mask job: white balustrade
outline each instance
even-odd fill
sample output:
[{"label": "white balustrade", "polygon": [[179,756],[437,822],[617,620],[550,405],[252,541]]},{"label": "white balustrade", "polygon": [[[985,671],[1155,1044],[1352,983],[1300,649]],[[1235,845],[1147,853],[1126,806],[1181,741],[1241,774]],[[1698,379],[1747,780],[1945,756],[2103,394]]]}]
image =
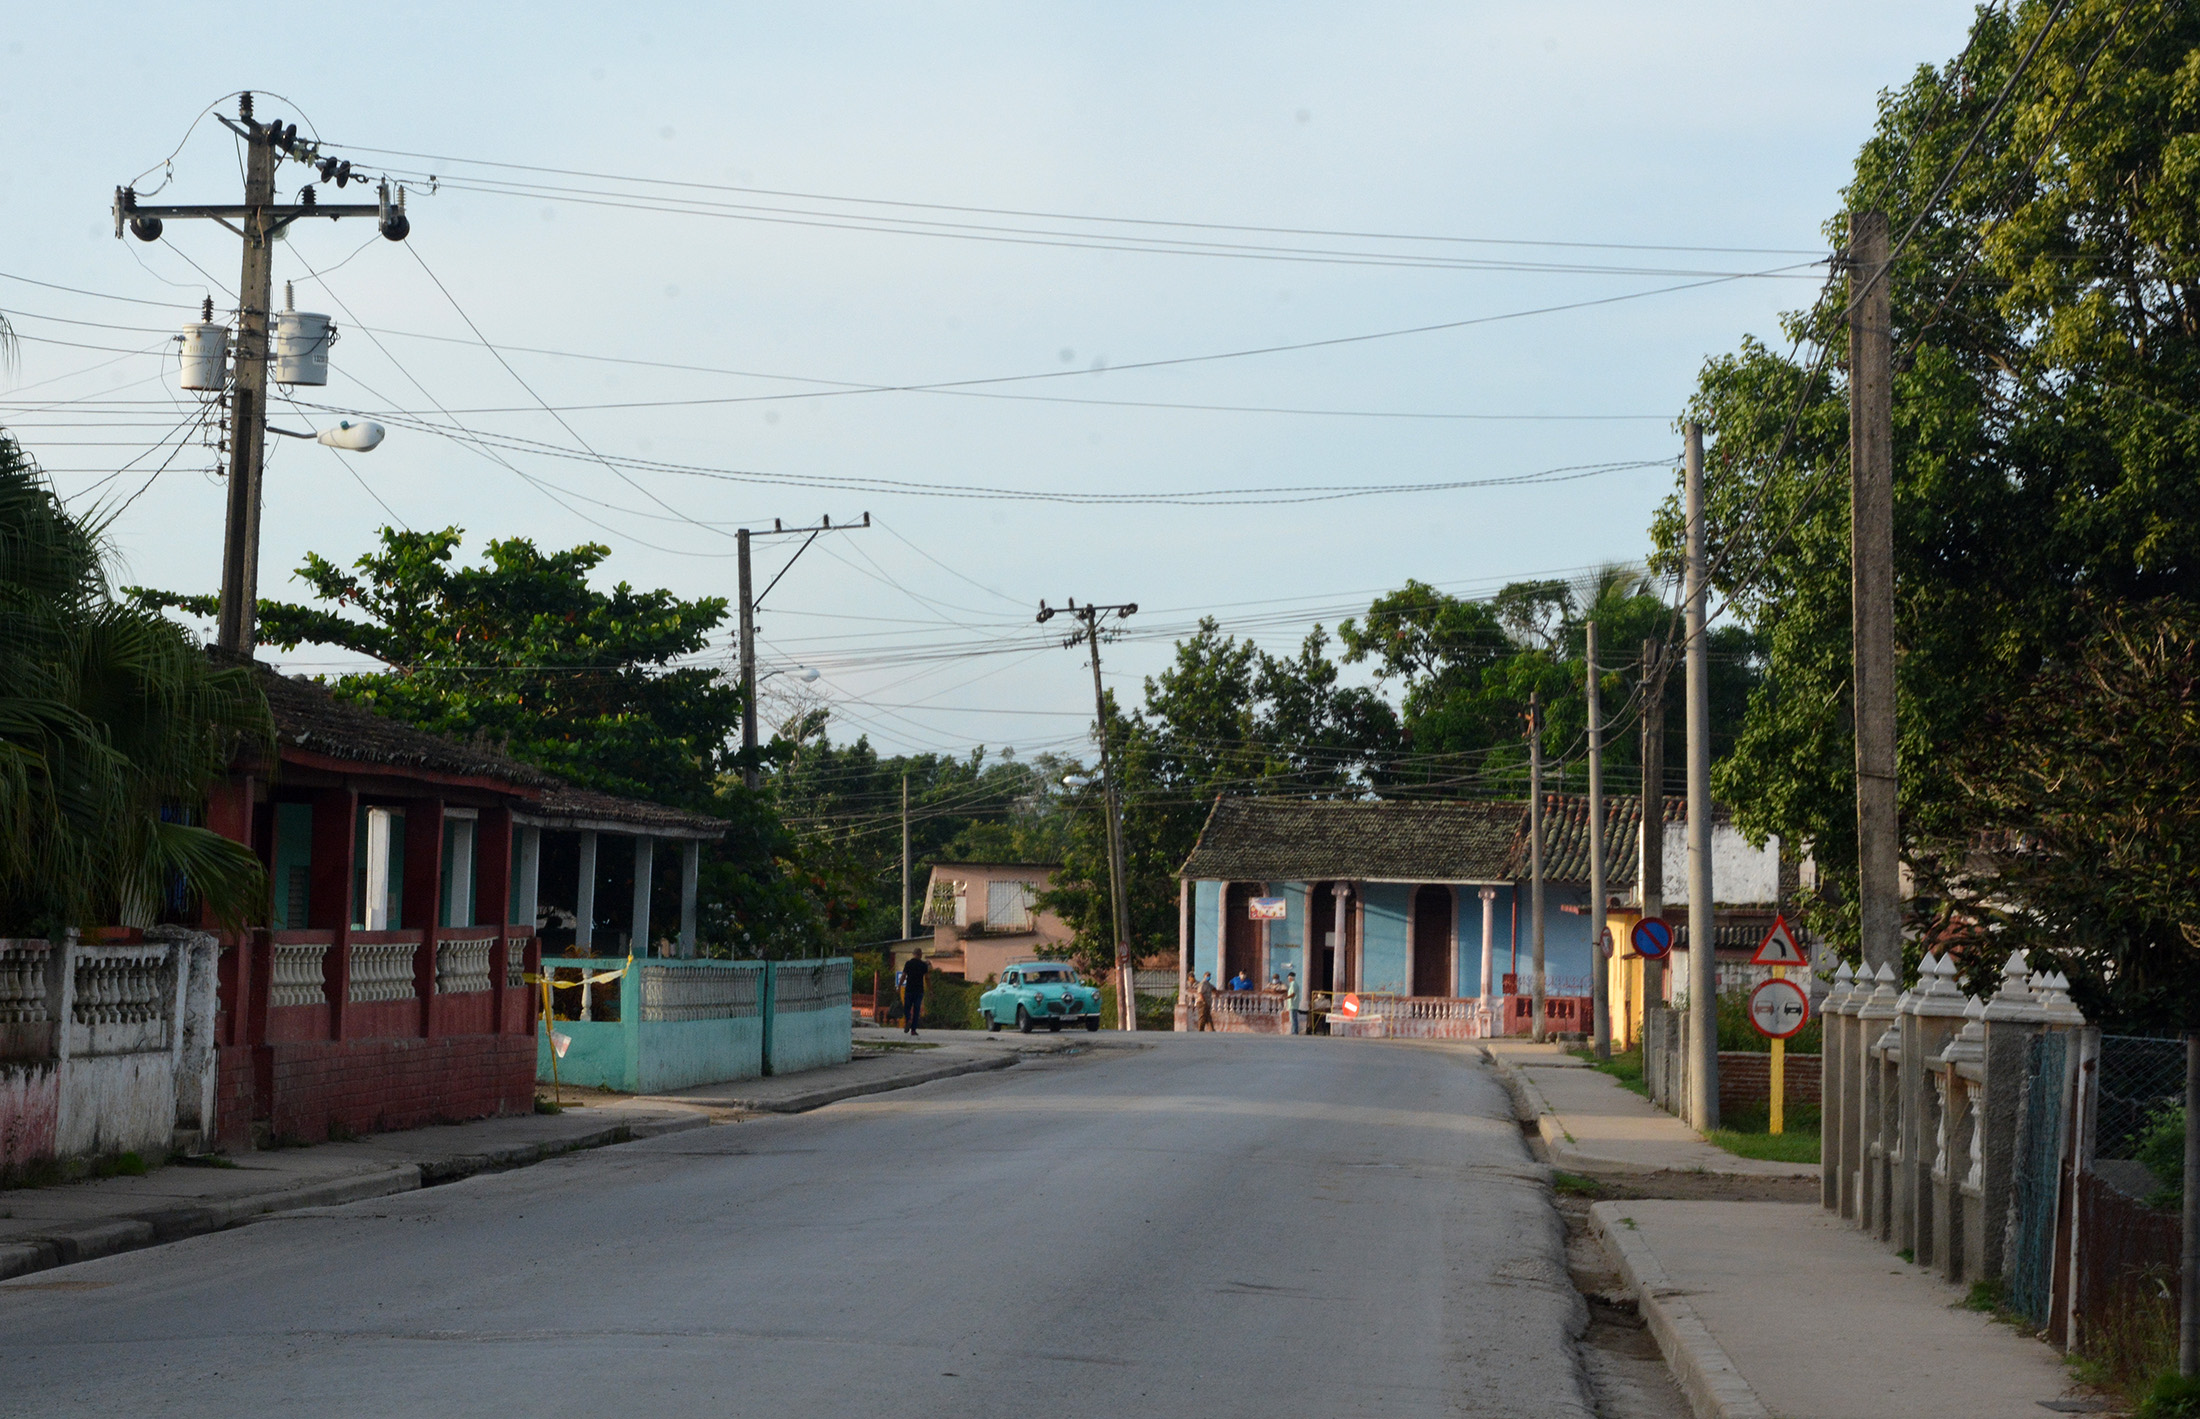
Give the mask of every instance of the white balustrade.
[{"label": "white balustrade", "polygon": [[490,957],[495,935],[476,938],[443,939],[436,943],[435,993],[440,995],[486,992],[491,988]]},{"label": "white balustrade", "polygon": [[166,1018],[172,1008],[174,979],[165,945],[141,949],[102,948],[77,956],[73,1012],[74,1023],[86,1026],[140,1024]]},{"label": "white balustrade", "polygon": [[639,962],[632,968],[641,972],[641,1021],[645,1023],[668,1023],[701,1020],[753,1018],[758,1015],[762,968],[758,966],[737,966],[709,963]]},{"label": "white balustrade", "polygon": [[349,1002],[353,1004],[375,1003],[409,998],[415,996],[414,966],[419,944],[414,941],[354,943],[351,948],[351,962]]},{"label": "white balustrade", "polygon": [[0,940],[0,1024],[31,1024],[47,1022],[51,1019],[46,974],[51,948],[47,942],[27,940]]},{"label": "white balustrade", "polygon": [[305,1005],[323,1005],[326,999],[325,962],[329,945],[322,943],[278,943],[273,946],[270,979],[269,1005],[276,1008]]}]

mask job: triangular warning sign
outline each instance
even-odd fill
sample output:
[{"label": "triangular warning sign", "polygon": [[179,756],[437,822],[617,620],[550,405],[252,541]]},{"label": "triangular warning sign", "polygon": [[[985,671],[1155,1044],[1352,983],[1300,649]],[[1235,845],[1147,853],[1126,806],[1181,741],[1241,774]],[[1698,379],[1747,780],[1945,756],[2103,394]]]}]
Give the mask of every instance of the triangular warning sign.
[{"label": "triangular warning sign", "polygon": [[1751,959],[1751,964],[1767,966],[1808,966],[1808,955],[1796,940],[1782,915],[1777,918]]}]

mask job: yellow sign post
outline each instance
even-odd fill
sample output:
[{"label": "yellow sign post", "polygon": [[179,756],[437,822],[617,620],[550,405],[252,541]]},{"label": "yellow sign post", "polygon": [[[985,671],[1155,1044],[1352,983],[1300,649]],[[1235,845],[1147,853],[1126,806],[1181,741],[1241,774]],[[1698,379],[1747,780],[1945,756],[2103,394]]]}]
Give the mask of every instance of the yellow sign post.
[{"label": "yellow sign post", "polygon": [[[1784,1066],[1785,1038],[1776,1036],[1770,1040],[1769,1133],[1778,1136],[1784,1132]],[[1785,979],[1786,967],[1777,965],[1771,968],[1773,979]]]}]

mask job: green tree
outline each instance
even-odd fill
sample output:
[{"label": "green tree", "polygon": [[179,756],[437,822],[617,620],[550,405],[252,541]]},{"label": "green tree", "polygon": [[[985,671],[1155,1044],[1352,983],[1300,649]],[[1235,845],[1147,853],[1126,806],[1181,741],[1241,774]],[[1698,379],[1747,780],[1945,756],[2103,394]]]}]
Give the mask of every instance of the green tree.
[{"label": "green tree", "polygon": [[[1324,629],[1316,625],[1292,657],[1276,657],[1223,633],[1210,617],[1193,637],[1178,643],[1174,664],[1144,684],[1144,705],[1125,716],[1111,691],[1104,700],[1104,727],[1121,786],[1126,882],[1132,941],[1143,954],[1165,949],[1176,939],[1176,872],[1190,851],[1217,794],[1280,794],[1311,797],[1357,797],[1369,793],[1400,745],[1397,717],[1387,702],[1369,688],[1340,686]],[[1042,902],[1075,930],[1077,959],[1090,971],[1112,969],[1114,957],[1103,794],[1097,781],[1071,797],[1065,865]]]},{"label": "green tree", "polygon": [[265,700],[246,668],[215,666],[181,629],[110,594],[102,527],[70,516],[12,439],[0,433],[0,934],[45,934],[69,926],[150,925],[181,891],[231,923],[256,917],[265,898],[265,877],[249,849],[189,822],[237,752],[264,751],[274,740]]},{"label": "green tree", "polygon": [[[336,677],[330,688],[339,696],[435,733],[496,743],[504,752],[583,786],[686,808],[726,820],[727,836],[704,851],[698,905],[702,935],[712,947],[745,955],[809,955],[821,949],[822,908],[796,842],[769,802],[740,783],[742,690],[719,667],[695,663],[728,613],[724,598],[681,599],[664,590],[639,591],[623,581],[601,591],[588,583],[610,552],[598,543],[546,554],[524,538],[491,541],[476,567],[457,564],[461,530],[414,532],[383,528],[380,547],[343,568],[312,554],[298,573],[321,605],[260,602],[261,640],[287,650],[306,644],[329,645],[371,656],[387,668]],[[141,602],[211,615],[217,598],[137,590]]]},{"label": "green tree", "polygon": [[[524,538],[491,541],[479,566],[456,565],[461,530],[414,532],[383,528],[380,547],[344,569],[313,553],[297,574],[324,605],[260,603],[260,640],[289,651],[305,644],[331,645],[373,657],[388,669],[340,676],[332,686],[340,696],[437,733],[497,741],[512,755],[586,786],[709,812],[736,760],[742,692],[718,667],[692,663],[728,614],[724,597],[685,601],[663,590],[637,591],[624,581],[603,592],[588,584],[610,549],[597,543],[545,554]],[[217,599],[140,592],[145,600],[209,616]]]},{"label": "green tree", "polygon": [[[2200,165],[2200,12],[2164,0],[2032,2],[1979,10],[1965,55],[1882,96],[1880,120],[1843,194],[1843,211],[1883,210],[1903,243],[1893,269],[1895,530],[1901,802],[1906,859],[1925,870],[1919,844],[1960,838],[1974,811],[1970,792],[1941,762],[1997,706],[2020,700],[2043,668],[2086,637],[2080,593],[2107,606],[2200,594]],[[1748,828],[1811,844],[1825,885],[1808,906],[1814,927],[1853,940],[1854,837],[1845,384],[1838,362],[1823,371],[1747,341],[1705,367],[1691,409],[1709,433],[1707,484],[1716,585],[1743,621],[1765,635],[1770,672],[1715,783]],[[1844,280],[1822,302],[1785,322],[1797,339],[1843,348]],[[1669,558],[1679,538],[1678,510],[1668,505],[1654,532]],[[1836,244],[1846,238],[1843,216],[1826,228]]]}]

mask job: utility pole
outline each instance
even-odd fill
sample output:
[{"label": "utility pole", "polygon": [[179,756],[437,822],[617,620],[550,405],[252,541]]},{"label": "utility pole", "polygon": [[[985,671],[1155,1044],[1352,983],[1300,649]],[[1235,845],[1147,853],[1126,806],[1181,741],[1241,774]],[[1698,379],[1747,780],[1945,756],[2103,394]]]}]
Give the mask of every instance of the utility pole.
[{"label": "utility pole", "polygon": [[132,187],[117,188],[113,208],[115,237],[120,240],[126,227],[139,241],[159,241],[166,219],[212,219],[240,235],[243,247],[234,365],[229,393],[230,449],[222,577],[216,647],[227,658],[250,659],[256,642],[256,599],[265,458],[274,240],[300,217],[376,217],[384,238],[401,241],[409,232],[400,191],[393,207],[386,181],[375,204],[319,204],[313,186],[305,186],[295,206],[275,202],[277,164],[283,156],[318,168],[321,180],[342,187],[354,180],[349,162],[320,158],[318,144],[298,142],[295,124],[255,121],[251,93],[240,95],[238,119],[216,116],[245,142],[244,204],[140,206]]},{"label": "utility pole", "polygon": [[[1666,672],[1662,646],[1655,638],[1645,638],[1642,648],[1642,699],[1641,808],[1638,841],[1638,880],[1641,915],[1646,919],[1657,919],[1663,915],[1664,777],[1664,692]],[[1647,957],[1643,964],[1643,997],[1645,1005],[1664,1004],[1666,960],[1662,957]]]},{"label": "utility pole", "polygon": [[1887,220],[1882,212],[1852,213],[1849,265],[1851,295],[1849,304],[1852,512],[1852,624],[1860,943],[1865,967],[1875,972],[1884,964],[1902,970],[1902,907],[1899,895],[1892,501],[1892,332]]},{"label": "utility pole", "polygon": [[[761,773],[757,760],[758,742],[757,669],[755,611],[807,548],[824,532],[857,530],[870,527],[870,515],[866,510],[858,523],[835,527],[827,515],[814,527],[788,528],[777,518],[771,531],[737,529],[737,623],[740,680],[744,691],[742,775],[745,787],[753,791],[760,787]],[[761,595],[752,595],[751,537],[807,535],[803,543],[774,576]]]},{"label": "utility pole", "polygon": [[906,942],[911,936],[910,876],[911,872],[909,821],[908,775],[904,772],[901,783],[901,869],[900,914],[901,936]]},{"label": "utility pole", "polygon": [[1590,620],[1585,628],[1588,787],[1589,901],[1592,977],[1592,1043],[1598,1060],[1609,1060],[1611,1049],[1608,960],[1604,947],[1606,930],[1605,831],[1602,780],[1602,738],[1600,676],[1596,622]]},{"label": "utility pole", "polygon": [[1707,603],[1702,427],[1692,422],[1685,427],[1686,582],[1685,587],[1689,914],[1690,1125],[1705,1133],[1719,1126],[1714,888],[1711,855],[1712,806],[1710,784],[1709,705],[1706,615]]},{"label": "utility pole", "polygon": [[1082,629],[1064,640],[1065,649],[1083,643],[1090,647],[1095,700],[1096,723],[1106,819],[1110,888],[1118,982],[1118,1014],[1122,1029],[1133,1032],[1137,1030],[1135,966],[1131,944],[1125,880],[1126,871],[1118,787],[1108,748],[1105,704],[1100,665],[1101,620],[1110,613],[1120,620],[1136,613],[1136,603],[1077,606],[1073,598],[1063,612],[1055,610],[1042,601],[1036,620],[1043,624],[1057,614],[1068,614],[1082,622]]},{"label": "utility pole", "polygon": [[1532,1038],[1540,1044],[1546,1038],[1545,950],[1544,814],[1542,784],[1542,717],[1539,692],[1531,691],[1528,714],[1530,773],[1529,829],[1530,833],[1532,967]]}]

